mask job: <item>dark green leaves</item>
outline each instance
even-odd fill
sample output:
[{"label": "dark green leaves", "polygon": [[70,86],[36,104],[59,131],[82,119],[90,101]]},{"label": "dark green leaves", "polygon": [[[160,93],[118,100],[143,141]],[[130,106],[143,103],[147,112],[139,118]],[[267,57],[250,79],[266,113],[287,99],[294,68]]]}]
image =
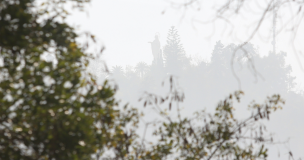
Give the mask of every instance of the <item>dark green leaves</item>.
[{"label": "dark green leaves", "polygon": [[[63,22],[57,21],[56,18],[66,15],[66,12],[58,12],[66,1],[48,1],[44,6],[44,12],[34,8],[34,0],[11,1],[5,0],[0,2],[0,57],[4,62],[0,69],[0,159],[10,160],[17,159],[82,159],[91,159],[92,154],[102,154],[106,148],[115,151],[120,158],[129,152],[129,147],[136,137],[135,130],[127,130],[126,126],[130,124],[134,128],[138,127],[137,111],[127,107],[122,113],[118,108],[118,104],[114,97],[115,91],[106,81],[101,86],[96,84],[95,79],[86,70],[90,57],[76,41],[77,35],[72,27]],[[53,56],[53,60],[49,62],[42,58],[45,53]],[[74,4],[82,5],[85,0],[76,0]],[[56,13],[54,17],[46,16],[48,12]]]}]

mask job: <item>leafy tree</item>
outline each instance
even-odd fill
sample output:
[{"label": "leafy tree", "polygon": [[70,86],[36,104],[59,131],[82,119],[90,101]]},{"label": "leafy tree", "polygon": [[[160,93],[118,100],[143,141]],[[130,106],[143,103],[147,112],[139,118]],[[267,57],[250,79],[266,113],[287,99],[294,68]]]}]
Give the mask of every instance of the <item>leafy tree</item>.
[{"label": "leafy tree", "polygon": [[147,72],[149,68],[149,66],[144,62],[140,62],[135,66],[135,70],[139,75],[139,77],[143,78],[144,74],[147,73]]},{"label": "leafy tree", "polygon": [[184,66],[183,66],[185,62],[183,62],[185,59],[185,52],[180,40],[178,33],[174,26],[172,26],[169,30],[167,38],[167,43],[164,49],[165,65],[168,73],[169,72],[171,74],[177,74],[181,72]]},{"label": "leafy tree", "polygon": [[122,66],[117,66],[117,65],[113,67],[112,68],[111,72],[114,78],[118,79],[124,77],[124,72]]},{"label": "leafy tree", "polygon": [[[215,109],[215,113],[211,114],[204,111],[196,112],[193,117],[182,117],[179,105],[184,99],[184,95],[176,84],[174,77],[170,77],[170,93],[164,96],[165,97],[149,93],[147,93],[143,96],[144,100],[144,106],[148,105],[153,107],[164,120],[161,121],[158,129],[154,130],[153,135],[157,136],[158,140],[149,150],[142,153],[144,158],[151,159],[180,159],[204,159],[208,160],[213,159],[267,159],[268,155],[268,150],[265,146],[265,143],[273,143],[273,139],[271,135],[266,133],[266,127],[259,122],[269,119],[271,113],[281,108],[281,104],[285,104],[279,95],[273,95],[272,97],[268,97],[264,104],[251,103],[248,108],[251,112],[250,116],[242,120],[235,118],[235,110],[236,108],[233,102],[240,102],[240,97],[243,93],[242,91],[238,91],[233,94],[231,94],[224,100],[219,102]],[[161,107],[161,105],[167,102],[169,103],[169,110],[173,109],[173,103],[178,114],[176,118],[169,115],[169,111]]]},{"label": "leafy tree", "polygon": [[[233,96],[239,101],[239,96],[243,92],[237,92],[218,104],[215,115],[199,113],[193,118],[182,118],[179,114],[177,120],[167,115],[167,111],[161,108],[160,104],[169,104],[169,110],[177,109],[179,113],[179,103],[184,100],[184,95],[176,85],[176,81],[170,76],[170,93],[163,97],[149,93],[145,94],[144,106],[153,105],[157,111],[164,119],[159,127],[154,133],[159,140],[149,146],[137,133],[139,120],[138,110],[126,107],[118,108],[118,102],[114,97],[116,90],[106,81],[102,84],[97,84],[95,77],[87,72],[87,66],[94,57],[86,52],[86,48],[75,41],[79,36],[72,27],[65,23],[64,18],[68,14],[65,9],[65,3],[70,2],[81,10],[86,0],[77,0],[63,1],[51,0],[37,7],[37,1],[31,0],[2,0],[0,4],[1,9],[0,16],[0,58],[2,62],[0,66],[0,159],[7,160],[21,159],[25,160],[68,159],[80,160],[108,157],[116,159],[167,159],[171,157],[181,157],[187,159],[233,158],[238,159],[263,159],[267,157],[267,149],[262,145],[268,140],[262,127],[259,134],[250,138],[243,129],[251,129],[255,132],[260,120],[269,118],[270,111],[278,109],[281,98],[277,94],[272,97],[263,105],[255,104],[251,105],[252,115],[247,119],[240,121],[234,118],[232,100]],[[177,33],[173,27],[167,47],[168,61],[182,55],[184,51],[179,43]],[[259,147],[256,151],[250,146],[244,146],[239,143],[247,140]],[[42,57],[46,54],[53,55],[54,60],[47,60]],[[116,68],[117,72],[123,73],[121,66]],[[95,36],[89,35],[93,41]],[[195,126],[194,121],[200,122]]]},{"label": "leafy tree", "polygon": [[223,57],[222,55],[223,53],[224,45],[220,42],[222,41],[217,41],[214,47],[212,54],[211,62],[215,62],[219,60],[216,59],[221,59],[222,61]]},{"label": "leafy tree", "polygon": [[[131,121],[135,126],[137,122],[137,111],[126,109],[125,113],[120,112],[117,107],[118,102],[113,98],[115,91],[106,81],[101,85],[97,85],[93,76],[86,72],[87,65],[92,57],[85,52],[85,48],[76,42],[77,35],[72,27],[58,19],[65,16],[64,8],[66,1],[49,1],[41,6],[41,10],[36,7],[38,1],[30,0],[1,0],[0,5],[0,58],[2,62],[0,69],[0,159],[7,160],[24,159],[76,159],[91,159],[92,154],[103,154],[105,148],[119,150],[118,156],[127,152],[123,146],[128,145],[128,137],[123,129]],[[71,4],[75,4],[80,10],[87,0],[71,0]],[[53,54],[55,61],[47,61],[42,58],[45,53]],[[126,143],[117,143],[122,140]],[[133,134],[132,130],[129,134]]]},{"label": "leafy tree", "polygon": [[211,61],[211,65],[213,66],[210,66],[210,74],[215,74],[215,79],[218,79],[225,74],[226,74],[228,69],[230,69],[230,67],[226,65],[229,59],[229,57],[227,60],[227,55],[228,57],[232,54],[230,54],[224,51],[224,45],[220,42],[222,41],[218,41],[214,47],[212,54]]}]

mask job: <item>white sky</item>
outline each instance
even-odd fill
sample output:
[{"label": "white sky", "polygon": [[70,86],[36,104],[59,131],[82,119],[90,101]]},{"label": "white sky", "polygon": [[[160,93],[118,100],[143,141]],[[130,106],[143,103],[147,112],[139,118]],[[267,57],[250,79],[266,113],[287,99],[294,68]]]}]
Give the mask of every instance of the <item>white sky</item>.
[{"label": "white sky", "polygon": [[[68,20],[71,24],[80,26],[80,31],[88,31],[94,34],[100,40],[104,43],[106,49],[102,57],[110,67],[116,65],[120,65],[124,67],[127,65],[134,65],[141,61],[151,64],[153,58],[149,41],[153,41],[154,35],[158,32],[160,35],[161,46],[165,46],[167,33],[170,27],[174,25],[178,29],[182,44],[184,45],[185,50],[188,55],[197,56],[207,60],[210,58],[212,50],[216,41],[221,40],[224,45],[231,43],[237,44],[246,40],[256,24],[257,17],[251,14],[259,10],[254,10],[242,13],[243,16],[232,19],[232,23],[234,27],[232,34],[229,34],[231,27],[222,21],[218,21],[215,26],[211,24],[205,25],[197,23],[193,23],[193,19],[203,20],[210,17],[212,10],[213,1],[204,1],[204,5],[199,12],[190,9],[185,12],[183,10],[175,9],[165,0],[92,0],[92,2],[87,8],[88,13],[77,13],[73,12],[72,16]],[[277,37],[277,51],[281,50],[287,52],[287,62],[292,65],[293,71],[293,75],[297,76],[297,81],[304,89],[304,72],[301,71],[293,50],[290,44],[290,32],[283,31]],[[272,21],[272,17],[268,17],[267,21],[262,26],[260,31],[250,42],[258,46],[261,55],[265,55],[272,50],[271,40],[272,32],[271,27]],[[296,42],[297,50],[304,50],[300,43],[304,41],[304,37],[298,36]],[[281,17],[287,14],[284,12],[279,12],[277,16]],[[298,35],[303,35],[303,30],[299,30]],[[248,10],[253,9],[255,4],[252,4],[253,8],[247,6]],[[304,57],[301,62],[304,63]],[[277,25],[280,26],[280,21]],[[164,14],[161,13],[165,10]]]}]

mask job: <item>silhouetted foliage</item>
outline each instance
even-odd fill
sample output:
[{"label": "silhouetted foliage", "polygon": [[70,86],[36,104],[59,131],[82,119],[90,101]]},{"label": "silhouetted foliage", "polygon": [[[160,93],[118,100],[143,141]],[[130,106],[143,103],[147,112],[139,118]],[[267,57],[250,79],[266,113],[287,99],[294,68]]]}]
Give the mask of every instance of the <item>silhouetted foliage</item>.
[{"label": "silhouetted foliage", "polygon": [[[285,63],[286,53],[282,52],[275,54],[271,52],[267,55],[262,57],[254,45],[250,43],[245,44],[240,49],[240,45],[230,44],[226,46],[219,41],[215,44],[210,61],[211,62],[201,61],[194,64],[190,64],[191,58],[186,56],[176,29],[173,26],[169,31],[167,42],[164,48],[165,65],[165,69],[161,69],[161,66],[153,65],[149,66],[148,72],[145,74],[147,78],[135,78],[131,81],[125,81],[118,86],[126,86],[126,90],[121,89],[120,91],[128,94],[125,96],[117,96],[118,98],[130,103],[132,106],[141,106],[137,99],[145,91],[159,95],[163,95],[168,92],[159,85],[165,78],[172,74],[177,77],[180,84],[180,89],[184,91],[186,97],[180,105],[186,107],[180,114],[188,117],[194,112],[205,107],[208,111],[212,111],[218,100],[235,90],[239,89],[239,85],[235,77],[240,79],[242,89],[246,94],[242,102],[236,106],[245,106],[254,100],[257,102],[262,102],[264,98],[274,93],[279,94],[283,97],[286,97],[286,106],[283,112],[278,114],[282,116],[289,116],[289,122],[292,118],[294,128],[291,130],[296,130],[296,126],[301,124],[301,116],[294,113],[296,109],[298,113],[304,111],[301,107],[304,102],[303,95],[295,93],[293,90],[295,86],[294,77],[291,76],[292,68]],[[154,110],[138,108],[146,113],[145,121],[153,121],[157,115],[150,113]],[[274,116],[272,123],[276,124],[270,127],[285,124],[285,127],[290,127],[278,116]],[[292,132],[277,126],[276,131],[287,138]],[[237,116],[242,117],[246,114],[244,107],[240,107]],[[304,139],[300,137],[300,132],[296,139],[304,143]],[[303,145],[297,143],[298,148]],[[164,84],[164,87],[169,87],[168,84]],[[233,67],[235,75],[231,72]],[[156,101],[160,102],[161,98]],[[165,105],[169,105],[168,101]],[[301,150],[297,150],[299,154]],[[146,105],[150,104],[147,101]]]},{"label": "silhouetted foliage", "polygon": [[164,47],[165,66],[168,73],[173,74],[180,74],[184,66],[184,63],[186,62],[182,61],[186,58],[185,56],[185,52],[181,43],[180,44],[180,39],[177,31],[173,25],[169,30],[167,38],[167,43]]},{"label": "silhouetted foliage", "polygon": [[138,73],[139,77],[143,78],[146,73],[148,72],[149,68],[149,66],[144,62],[139,62],[135,67],[135,71]]},{"label": "silhouetted foliage", "polygon": [[[0,67],[0,159],[7,160],[22,159],[26,160],[97,159],[108,157],[115,159],[166,159],[170,158],[199,159],[223,158],[234,159],[264,159],[269,156],[264,144],[268,142],[272,143],[272,137],[265,134],[265,127],[257,122],[265,119],[269,119],[271,112],[276,111],[283,102],[280,95],[276,94],[267,98],[265,103],[252,103],[249,107],[251,114],[242,120],[235,115],[234,111],[236,107],[233,98],[240,102],[240,96],[243,92],[239,91],[229,95],[227,91],[235,90],[235,85],[230,84],[232,78],[228,73],[228,58],[235,45],[229,45],[225,47],[218,41],[211,63],[202,62],[196,66],[191,65],[180,42],[176,29],[172,27],[169,31],[167,44],[164,49],[167,70],[162,69],[161,64],[148,65],[144,63],[139,63],[134,70],[130,66],[124,70],[122,66],[114,66],[108,79],[114,78],[120,86],[118,91],[109,84],[107,80],[101,84],[96,81],[95,76],[87,72],[87,65],[96,58],[86,52],[87,44],[83,46],[75,41],[79,36],[72,27],[65,23],[64,19],[68,14],[65,8],[67,2],[82,10],[85,2],[90,0],[78,0],[62,1],[52,0],[44,2],[38,10],[34,0],[2,0],[0,4],[0,58],[1,62]],[[267,57],[262,58],[257,55],[252,44],[248,44],[249,51],[266,74],[271,71],[274,76],[264,78],[269,78],[270,82],[266,84],[270,89],[277,88],[277,92],[297,98],[296,104],[303,102],[296,93],[288,94],[293,84],[293,77],[289,76],[291,68],[285,66],[284,54],[271,54]],[[140,89],[146,91],[142,98],[144,107],[149,112],[148,117],[154,116],[147,106],[151,106],[162,120],[145,123],[144,136],[139,136],[140,115],[137,109],[126,106],[120,107],[114,96],[117,91],[117,96],[131,102],[135,96],[137,100]],[[223,93],[230,96],[219,103],[215,109],[215,113],[210,114],[206,111],[198,112],[193,116],[189,118],[181,116],[181,105],[185,104],[190,107],[182,113],[189,113],[197,101],[200,107],[204,105],[203,101],[218,99]],[[155,141],[151,143],[145,137],[148,124],[158,125],[153,131]],[[249,95],[265,92],[249,86]],[[247,60],[242,58],[242,50],[238,60],[242,66]],[[163,87],[156,86],[167,77],[170,83],[163,83]],[[248,78],[246,72],[239,72],[240,78]],[[177,109],[177,117],[169,115]],[[179,77],[168,75],[173,73],[179,74]],[[94,41],[94,35],[86,34]],[[44,58],[46,54],[51,55],[49,59]],[[180,77],[181,86],[176,82]],[[243,142],[250,142],[250,145],[244,145]],[[163,89],[168,87],[170,91]],[[277,64],[274,68],[272,63]],[[187,102],[185,96],[189,97]]]}]

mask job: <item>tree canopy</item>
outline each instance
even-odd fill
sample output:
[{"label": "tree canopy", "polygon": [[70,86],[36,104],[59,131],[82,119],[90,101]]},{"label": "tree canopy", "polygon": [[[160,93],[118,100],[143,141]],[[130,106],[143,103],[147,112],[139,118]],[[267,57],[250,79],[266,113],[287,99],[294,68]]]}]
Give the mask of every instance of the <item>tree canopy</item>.
[{"label": "tree canopy", "polygon": [[[126,139],[123,127],[131,121],[136,125],[137,110],[129,110],[122,113],[117,109],[117,102],[113,97],[115,90],[105,82],[101,85],[96,84],[93,76],[86,72],[87,65],[92,57],[76,41],[77,36],[73,27],[56,19],[65,15],[62,11],[56,12],[48,9],[54,7],[59,10],[65,2],[61,1],[48,1],[44,10],[38,11],[34,0],[15,1],[5,0],[0,2],[1,11],[0,24],[0,58],[2,62],[0,69],[0,159],[6,160],[21,159],[91,159],[92,154],[103,152],[106,146],[119,148],[118,142]],[[49,62],[43,58],[43,54],[49,54],[56,58]],[[75,1],[79,8],[85,1]],[[47,13],[56,14],[48,17]]]},{"label": "tree canopy", "polygon": [[[148,143],[144,136],[138,135],[140,116],[138,110],[127,105],[120,107],[114,96],[117,90],[105,80],[101,85],[96,80],[96,76],[88,72],[87,68],[89,64],[95,57],[88,53],[86,45],[75,41],[80,35],[76,33],[74,28],[65,22],[65,18],[68,14],[65,8],[68,2],[81,11],[88,0],[77,0],[63,1],[51,0],[41,4],[34,0],[2,0],[0,4],[0,141],[0,159],[7,160],[48,160],[74,159],[72,160],[99,159],[106,157],[117,159],[166,159],[170,158],[199,159],[264,159],[268,157],[265,143],[272,142],[272,138],[265,134],[265,127],[257,122],[269,118],[271,113],[281,108],[283,101],[280,95],[274,95],[266,99],[265,104],[253,103],[249,107],[252,114],[243,120],[238,120],[234,113],[234,101],[239,101],[242,91],[238,91],[232,94],[218,104],[213,115],[204,111],[198,112],[193,117],[187,118],[180,116],[179,104],[184,101],[185,96],[180,89],[174,76],[168,76],[169,82],[164,85],[170,88],[168,94],[159,95],[151,92],[146,92],[141,99],[144,107],[153,107],[161,118],[154,131],[155,142]],[[128,69],[126,75],[121,67],[117,66],[112,70],[122,78],[126,78],[134,83],[146,81],[153,82],[151,78],[157,69],[140,63],[136,68],[139,74],[132,74],[132,70]],[[184,53],[176,32],[173,27],[169,35],[174,39],[169,38],[165,53],[178,55]],[[196,68],[188,65],[189,68],[181,67],[179,71],[185,74],[192,74],[188,71]],[[177,109],[178,116],[175,118],[168,115],[169,111]],[[125,86],[121,86],[125,95],[136,89],[123,90]],[[183,64],[190,61],[187,57],[182,56]],[[129,87],[139,86],[137,84],[130,84]],[[151,91],[156,86],[150,85]],[[131,76],[139,76],[139,80]],[[169,106],[165,109],[161,104]],[[251,133],[243,132],[250,129]],[[94,36],[88,34],[92,38],[94,42]],[[243,145],[246,141],[250,145]],[[223,50],[222,46],[217,50]]]}]

